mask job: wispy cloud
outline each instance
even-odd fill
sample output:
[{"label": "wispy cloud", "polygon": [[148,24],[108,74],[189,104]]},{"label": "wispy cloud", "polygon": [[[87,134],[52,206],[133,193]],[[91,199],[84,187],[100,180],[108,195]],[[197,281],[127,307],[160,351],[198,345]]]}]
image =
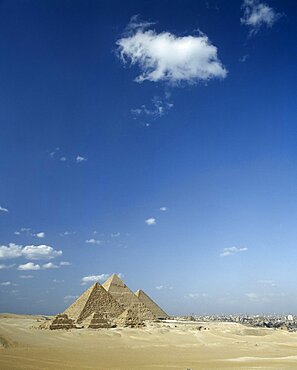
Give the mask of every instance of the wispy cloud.
[{"label": "wispy cloud", "polygon": [[62,156],[61,158],[60,156],[60,161],[66,161],[67,160],[66,156]]},{"label": "wispy cloud", "polygon": [[163,212],[167,211],[169,209],[167,207],[163,206],[164,207],[160,207],[159,210]]},{"label": "wispy cloud", "polygon": [[61,263],[60,261],[60,266],[70,266],[73,264],[71,263],[66,261],[62,261]]},{"label": "wispy cloud", "polygon": [[77,163],[79,163],[87,161],[87,158],[83,157],[84,156],[77,155],[76,160]]},{"label": "wispy cloud", "polygon": [[145,117],[149,117],[155,119],[163,116],[173,107],[173,103],[168,101],[167,99],[163,99],[158,96],[154,96],[151,103],[152,107],[148,108],[145,104],[138,108],[132,109],[131,110],[131,114],[135,117],[133,118]]},{"label": "wispy cloud", "polygon": [[101,242],[100,240],[97,240],[93,238],[90,239],[87,239],[85,242],[88,244],[94,244],[98,245],[102,243]]},{"label": "wispy cloud", "polygon": [[161,290],[165,288],[164,287],[163,285],[160,285],[155,287],[157,290]]},{"label": "wispy cloud", "polygon": [[258,283],[266,286],[276,287],[277,285],[275,281],[274,280],[266,279],[268,280],[263,279],[265,280],[259,280]]},{"label": "wispy cloud", "polygon": [[67,301],[78,299],[76,298],[80,297],[76,295],[66,295],[64,298],[65,303]]},{"label": "wispy cloud", "polygon": [[6,282],[1,282],[0,285],[3,286],[10,286],[12,283],[9,281],[4,281]]},{"label": "wispy cloud", "polygon": [[81,279],[81,285],[84,285],[90,283],[99,282],[97,281],[102,282],[104,281],[111,275],[107,274],[101,274],[99,275],[94,275],[86,276]]},{"label": "wispy cloud", "polygon": [[156,223],[156,219],[154,218],[149,218],[145,220],[145,223],[149,226],[155,225]]},{"label": "wispy cloud", "polygon": [[16,264],[5,265],[7,264],[0,264],[0,270],[13,268],[15,265]]},{"label": "wispy cloud", "polygon": [[184,36],[180,37],[168,32],[164,32],[158,33],[154,30],[148,29],[153,23],[141,21],[137,22],[137,18],[133,17],[126,33],[117,43],[120,59],[125,63],[130,62],[131,65],[138,65],[142,73],[134,79],[140,83],[146,80],[154,82],[165,81],[174,84],[185,82],[192,84],[202,80],[205,81],[215,78],[226,78],[227,72],[217,55],[217,49],[204,34]]},{"label": "wispy cloud", "polygon": [[39,232],[33,235],[36,236],[38,238],[44,238],[45,237],[45,233],[43,232]]},{"label": "wispy cloud", "polygon": [[254,35],[259,31],[261,27],[265,26],[268,27],[272,27],[275,22],[279,19],[281,15],[279,14],[272,8],[265,3],[258,0],[244,0],[242,7],[244,13],[241,19],[241,23],[249,27],[250,29],[250,35]]},{"label": "wispy cloud", "polygon": [[54,158],[56,155],[60,150],[60,149],[61,148],[57,147],[49,153],[49,156],[52,158]]},{"label": "wispy cloud", "polygon": [[5,213],[9,212],[8,209],[1,206],[0,207],[0,212],[7,212]]},{"label": "wispy cloud", "polygon": [[248,250],[249,249],[245,247],[239,248],[235,247],[231,247],[229,248],[224,248],[222,252],[220,254],[221,257],[231,256],[241,252],[244,252]]},{"label": "wispy cloud", "polygon": [[25,246],[17,245],[13,243],[9,243],[8,247],[4,245],[0,246],[0,259],[11,259],[15,258],[22,257],[33,260],[44,259],[52,259],[62,255],[62,250],[56,250],[50,246],[46,245],[31,245]]},{"label": "wispy cloud", "polygon": [[68,236],[76,234],[76,232],[74,231],[66,231],[62,233],[60,233],[60,236]]},{"label": "wispy cloud", "polygon": [[193,299],[203,298],[207,298],[208,296],[208,294],[206,293],[189,293],[187,297]]},{"label": "wispy cloud", "polygon": [[19,278],[22,279],[31,279],[34,277],[31,275],[20,275]]}]

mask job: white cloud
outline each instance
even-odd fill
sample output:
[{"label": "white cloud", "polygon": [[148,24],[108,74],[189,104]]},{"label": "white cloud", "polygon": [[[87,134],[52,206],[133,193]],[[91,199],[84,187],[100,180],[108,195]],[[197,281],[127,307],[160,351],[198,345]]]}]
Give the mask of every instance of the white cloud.
[{"label": "white cloud", "polygon": [[165,287],[163,285],[160,285],[155,287],[157,290],[161,290]]},{"label": "white cloud", "polygon": [[11,284],[11,282],[9,281],[4,282],[0,283],[1,286],[10,286]]},{"label": "white cloud", "polygon": [[233,255],[238,253],[247,251],[249,249],[245,247],[241,248],[233,247],[229,247],[231,248],[224,248],[222,253],[220,253],[220,256],[224,257]]},{"label": "white cloud", "polygon": [[59,149],[61,148],[57,147],[51,152],[49,153],[51,154],[49,154],[51,158],[54,158],[56,154],[61,150]]},{"label": "white cloud", "polygon": [[247,297],[251,300],[257,300],[259,297],[259,295],[255,293],[251,292],[252,293],[247,293],[245,294],[246,296]]},{"label": "white cloud", "polygon": [[13,268],[15,265],[15,264],[8,265],[4,264],[0,264],[0,270]]},{"label": "white cloud", "polygon": [[68,266],[73,265],[71,263],[66,261],[62,261],[61,263],[60,261],[60,266]]},{"label": "white cloud", "polygon": [[0,212],[6,212],[7,214],[8,210],[8,209],[1,206],[0,207]]},{"label": "white cloud", "polygon": [[79,155],[76,157],[76,162],[78,163],[82,162],[87,161],[87,158],[83,157]]},{"label": "white cloud", "polygon": [[59,268],[59,266],[54,264],[51,262],[44,264],[42,266],[43,269],[54,269]]},{"label": "white cloud", "polygon": [[152,107],[150,110],[146,105],[142,105],[140,108],[132,109],[131,108],[131,113],[135,118],[141,116],[149,116],[153,118],[156,118],[164,116],[173,106],[173,103],[170,102],[165,99],[161,99],[160,97],[156,96],[152,99]]},{"label": "white cloud", "polygon": [[164,212],[168,210],[168,208],[166,207],[160,207],[160,211]]},{"label": "white cloud", "polygon": [[34,246],[36,245],[32,245],[28,246],[25,246],[22,250],[22,254],[25,258],[34,260],[43,259],[52,259],[62,255],[62,251],[53,249],[51,246],[44,245],[40,245]]},{"label": "white cloud", "polygon": [[241,19],[241,23],[250,27],[250,34],[256,34],[262,26],[272,27],[275,22],[280,18],[280,14],[276,13],[274,9],[270,7],[266,4],[257,0],[244,0],[242,7],[244,13]]},{"label": "white cloud", "polygon": [[142,73],[136,79],[137,83],[147,80],[155,82],[166,81],[175,84],[180,82],[195,83],[201,80],[207,81],[213,78],[224,78],[228,73],[218,58],[217,53],[217,48],[211,43],[206,35],[202,34],[195,36],[184,36],[180,37],[168,32],[157,33],[153,30],[146,30],[146,28],[152,24],[142,22],[137,24],[134,16],[131,20],[133,24],[128,26],[128,33],[116,42],[121,60],[125,63],[129,62],[133,65],[138,65]]},{"label": "white cloud", "polygon": [[60,161],[66,161],[68,159],[64,156],[60,158]]},{"label": "white cloud", "polygon": [[14,244],[15,243],[9,243],[8,247],[4,245],[0,246],[0,259],[9,259],[16,258],[22,256],[22,246]]},{"label": "white cloud", "polygon": [[30,279],[34,277],[31,275],[20,275],[19,278],[24,279]]},{"label": "white cloud", "polygon": [[101,241],[99,240],[97,240],[93,238],[89,239],[85,241],[87,244],[97,244],[97,245],[101,244]]},{"label": "white cloud", "polygon": [[60,233],[61,236],[68,236],[76,234],[76,232],[74,231],[65,231],[64,233]]},{"label": "white cloud", "polygon": [[259,280],[258,282],[261,284],[273,287],[276,287],[277,285],[275,281],[273,280]]},{"label": "white cloud", "polygon": [[64,281],[65,280],[61,280],[53,279],[53,282],[56,283],[63,283]]},{"label": "white cloud", "polygon": [[156,219],[154,218],[148,218],[146,221],[145,219],[145,223],[150,226],[157,224],[156,223]]},{"label": "white cloud", "polygon": [[74,295],[68,295],[64,297],[64,301],[74,300],[78,298],[80,296]]},{"label": "white cloud", "polygon": [[45,237],[45,233],[43,232],[39,232],[34,235],[38,238],[44,238]]},{"label": "white cloud", "polygon": [[206,293],[189,293],[188,296],[188,298],[194,299],[201,298],[207,298],[208,296],[208,294]]},{"label": "white cloud", "polygon": [[86,276],[81,279],[81,284],[84,285],[88,283],[96,282],[98,281],[102,282],[106,280],[110,275],[108,274],[102,274],[100,275],[96,275]]},{"label": "white cloud", "polygon": [[32,263],[33,262],[28,262],[28,263],[21,265],[19,265],[17,269],[22,271],[33,270],[40,270],[40,265]]},{"label": "white cloud", "polygon": [[110,237],[111,235],[111,238],[115,238],[120,236],[121,235],[120,232],[116,232],[118,233],[111,233]]},{"label": "white cloud", "polygon": [[13,243],[9,243],[8,247],[4,245],[0,246],[0,259],[9,259],[21,257],[25,257],[27,259],[31,259],[35,260],[40,259],[52,259],[61,255],[62,255],[62,251],[55,250],[51,246],[43,245],[36,245],[38,246],[33,245],[25,246],[17,245]]}]

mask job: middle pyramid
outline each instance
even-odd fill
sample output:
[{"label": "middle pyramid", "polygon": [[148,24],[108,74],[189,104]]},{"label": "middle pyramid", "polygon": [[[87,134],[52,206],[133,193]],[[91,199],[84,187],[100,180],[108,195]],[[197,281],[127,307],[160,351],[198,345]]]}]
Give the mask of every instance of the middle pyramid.
[{"label": "middle pyramid", "polygon": [[124,308],[98,283],[96,283],[87,290],[69,307],[62,313],[65,314],[71,319],[75,320],[75,322],[80,323],[94,313],[100,314],[107,318],[111,320],[117,318],[122,312],[123,314]]},{"label": "middle pyramid", "polygon": [[156,317],[154,315],[140,300],[126,285],[115,273],[110,278],[105,281],[102,286],[125,310],[132,310],[140,319],[145,320],[152,320]]}]

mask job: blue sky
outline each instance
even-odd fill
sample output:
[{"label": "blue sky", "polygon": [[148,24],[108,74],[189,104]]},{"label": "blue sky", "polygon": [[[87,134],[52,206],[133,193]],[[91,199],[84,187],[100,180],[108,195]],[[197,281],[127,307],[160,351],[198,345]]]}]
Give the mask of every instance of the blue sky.
[{"label": "blue sky", "polygon": [[141,288],[170,313],[297,312],[296,264],[297,216],[296,75],[297,47],[296,43],[297,5],[290,1],[118,1],[0,1],[0,125],[1,129],[0,142],[0,310],[24,313],[55,313],[63,310],[95,280],[103,281],[110,273],[119,272],[131,289]]}]

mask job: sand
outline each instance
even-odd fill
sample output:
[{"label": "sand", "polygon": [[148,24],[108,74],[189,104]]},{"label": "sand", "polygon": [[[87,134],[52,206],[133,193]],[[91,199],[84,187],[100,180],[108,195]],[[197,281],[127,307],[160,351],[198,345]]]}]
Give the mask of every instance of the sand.
[{"label": "sand", "polygon": [[[154,323],[143,329],[122,328],[93,330],[89,329],[72,329],[68,331],[59,330],[55,331],[37,329],[42,318],[36,316],[2,315],[0,317],[0,369],[130,369],[179,369],[183,370],[192,369],[297,369],[297,333],[292,333],[282,330],[250,328],[237,323],[196,323],[184,322]],[[202,325],[202,330],[197,329]]]}]

